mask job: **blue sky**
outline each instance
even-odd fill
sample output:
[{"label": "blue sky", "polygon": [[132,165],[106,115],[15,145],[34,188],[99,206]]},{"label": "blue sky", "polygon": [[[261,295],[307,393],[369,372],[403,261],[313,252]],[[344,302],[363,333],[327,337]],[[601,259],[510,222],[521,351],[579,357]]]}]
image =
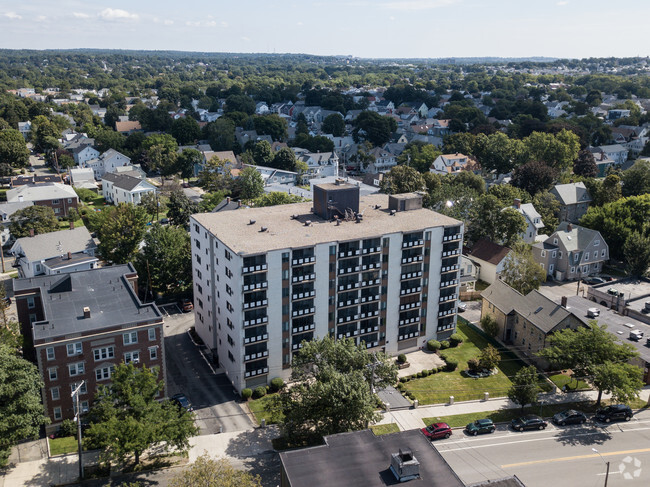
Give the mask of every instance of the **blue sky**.
[{"label": "blue sky", "polygon": [[286,52],[331,55],[338,54],[365,57],[448,57],[499,56],[506,57],[539,56],[564,57],[645,56],[650,54],[645,33],[650,12],[649,0],[479,0],[341,0],[293,1],[271,0],[186,0],[178,2],[145,0],[100,2],[92,0],[0,0],[0,48],[96,48],[233,52]]}]

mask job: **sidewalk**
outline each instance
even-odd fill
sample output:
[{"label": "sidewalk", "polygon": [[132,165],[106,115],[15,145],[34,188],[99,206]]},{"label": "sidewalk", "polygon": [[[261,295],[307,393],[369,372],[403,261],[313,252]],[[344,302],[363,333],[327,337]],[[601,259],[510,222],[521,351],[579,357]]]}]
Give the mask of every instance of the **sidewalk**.
[{"label": "sidewalk", "polygon": [[[444,404],[429,406],[423,406],[413,409],[385,412],[382,420],[376,424],[383,424],[396,423],[401,431],[413,429],[419,429],[425,426],[423,419],[427,418],[498,410],[519,408],[520,406],[514,403],[507,398],[499,398],[485,401],[481,400],[477,401],[458,402],[452,405]],[[545,405],[592,400],[596,400],[598,395],[597,391],[586,391],[584,392],[562,393],[555,393],[540,395]],[[640,393],[640,398],[647,402],[650,395],[650,386],[646,386]],[[603,399],[609,398],[608,394],[603,394]]]}]

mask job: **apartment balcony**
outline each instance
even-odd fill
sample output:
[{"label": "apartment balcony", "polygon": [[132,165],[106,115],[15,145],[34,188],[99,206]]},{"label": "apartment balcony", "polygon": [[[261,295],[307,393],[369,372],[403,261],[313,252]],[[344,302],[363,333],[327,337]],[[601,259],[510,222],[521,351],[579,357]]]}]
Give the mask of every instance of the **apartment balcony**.
[{"label": "apartment balcony", "polygon": [[380,312],[379,310],[374,310],[376,311],[371,311],[363,313],[360,314],[360,319],[368,318],[376,316],[378,316]]},{"label": "apartment balcony", "polygon": [[373,342],[366,342],[366,348],[370,348],[377,347],[379,344],[378,340]]},{"label": "apartment balcony", "polygon": [[411,288],[403,289],[400,290],[400,295],[403,295],[401,296],[412,294],[421,292],[422,287],[420,286],[419,286]]},{"label": "apartment balcony", "polygon": [[244,327],[267,323],[268,321],[268,316],[258,318],[249,320],[245,320],[244,323]]},{"label": "apartment balcony", "polygon": [[243,292],[255,291],[257,290],[266,289],[268,286],[268,281],[263,281],[259,282],[246,285],[243,285],[242,290],[243,288]]},{"label": "apartment balcony", "polygon": [[447,272],[454,271],[459,269],[459,265],[457,264],[455,265],[441,267],[441,273]]},{"label": "apartment balcony", "polygon": [[264,367],[259,369],[248,371],[245,372],[245,377],[251,377],[264,374],[267,374],[269,370],[268,367]]},{"label": "apartment balcony", "polygon": [[381,250],[381,248],[379,247],[372,247],[368,248],[363,248],[362,250],[362,254],[366,255],[367,254],[379,253]]},{"label": "apartment balcony", "polygon": [[458,285],[458,279],[451,279],[453,280],[441,281],[440,286],[441,289],[444,288]]},{"label": "apartment balcony", "polygon": [[345,323],[358,320],[360,319],[360,315],[358,314],[354,314],[356,315],[351,315],[347,316],[339,317],[337,321],[337,324]]},{"label": "apartment balcony", "polygon": [[300,343],[292,344],[292,350],[298,350],[302,348],[303,346],[302,342]]},{"label": "apartment balcony", "polygon": [[343,308],[354,305],[359,304],[360,300],[359,298],[355,298],[357,299],[353,299],[344,301],[340,301],[336,304],[338,304],[338,308]]},{"label": "apartment balcony", "polygon": [[358,335],[359,335],[359,330],[355,330],[353,331],[348,332],[344,333],[341,333],[337,334],[337,338],[340,339],[344,338],[345,337],[354,337]]},{"label": "apartment balcony", "polygon": [[456,234],[447,236],[443,236],[443,242],[457,241],[461,239],[462,238],[462,234],[460,233]]},{"label": "apartment balcony", "polygon": [[368,264],[364,264],[361,266],[361,270],[364,271],[373,269],[377,269],[381,268],[382,263],[380,261],[378,262]]},{"label": "apartment balcony", "polygon": [[400,311],[401,311],[418,308],[421,306],[421,302],[419,301],[411,303],[409,303],[400,305]]},{"label": "apartment balcony", "polygon": [[265,271],[267,270],[267,264],[260,264],[258,265],[246,267],[242,267],[242,274],[249,274],[249,273]]},{"label": "apartment balcony", "polygon": [[402,248],[406,248],[417,247],[424,245],[424,241],[420,239],[421,240],[416,240],[402,243]]},{"label": "apartment balcony", "polygon": [[264,351],[247,355],[244,356],[244,362],[248,362],[254,360],[256,360],[260,358],[267,357],[269,354],[268,350]]},{"label": "apartment balcony", "polygon": [[400,279],[402,280],[406,280],[416,278],[418,278],[422,276],[422,271],[416,271],[418,272],[403,273],[401,274]]},{"label": "apartment balcony", "polygon": [[419,262],[423,260],[423,255],[419,255],[415,256],[406,258],[402,258],[401,261],[402,264],[407,264],[415,262]]},{"label": "apartment balcony", "polygon": [[455,249],[457,250],[443,251],[442,253],[442,257],[445,257],[459,255],[460,253],[460,249]]},{"label": "apartment balcony", "polygon": [[379,325],[375,325],[364,329],[365,328],[363,328],[359,330],[359,334],[361,335],[369,333],[378,331],[379,329]]},{"label": "apartment balcony", "polygon": [[311,323],[313,324],[295,327],[292,328],[292,332],[293,334],[305,332],[316,329],[315,328],[315,324]]},{"label": "apartment balcony", "polygon": [[409,339],[415,337],[419,337],[420,335],[419,331],[417,332],[412,332],[407,334],[401,335],[398,336],[398,341],[401,341]]},{"label": "apartment balcony", "polygon": [[350,283],[337,286],[339,291],[344,291],[358,288],[360,287],[360,283],[358,282],[353,282],[355,283]]},{"label": "apartment balcony", "polygon": [[315,296],[315,290],[311,290],[313,291],[309,291],[298,293],[292,294],[292,298],[293,300],[297,300],[309,298]]},{"label": "apartment balcony", "polygon": [[456,314],[456,310],[457,309],[453,308],[452,309],[444,311],[439,311],[438,313],[438,317],[442,317],[451,315]]},{"label": "apartment balcony", "polygon": [[340,268],[338,273],[340,274],[338,275],[348,274],[356,272],[359,272],[361,268],[357,265],[358,266],[344,268]]},{"label": "apartment balcony", "polygon": [[363,296],[360,298],[360,302],[363,303],[376,301],[380,300],[380,296],[378,293],[377,295],[367,296]]},{"label": "apartment balcony", "polygon": [[308,257],[293,259],[292,262],[292,266],[297,266],[309,264],[314,263],[316,259],[315,256],[310,256],[312,257]]},{"label": "apartment balcony", "polygon": [[310,307],[312,308],[308,308],[297,310],[293,310],[292,313],[292,317],[304,316],[307,315],[314,314],[315,312],[315,307]]},{"label": "apartment balcony", "polygon": [[421,318],[419,317],[414,317],[410,318],[399,320],[399,326],[406,325],[419,322]]},{"label": "apartment balcony", "polygon": [[306,274],[298,276],[292,276],[292,281],[293,283],[300,282],[310,281],[315,279],[315,275],[316,274],[312,273],[310,274]]},{"label": "apartment balcony", "polygon": [[263,300],[247,302],[243,303],[243,308],[244,310],[249,309],[251,309],[268,305],[268,299]]},{"label": "apartment balcony", "polygon": [[355,249],[353,250],[343,251],[338,253],[338,257],[341,258],[356,256],[361,255],[362,252],[361,249]]},{"label": "apartment balcony", "polygon": [[444,296],[440,296],[439,301],[441,303],[450,301],[455,300],[459,297],[458,296],[455,292],[454,294]]},{"label": "apartment balcony", "polygon": [[268,333],[265,333],[260,335],[249,337],[245,337],[244,340],[244,344],[248,344],[255,343],[268,340]]},{"label": "apartment balcony", "polygon": [[373,279],[366,281],[361,281],[360,286],[363,287],[367,287],[371,286],[378,285],[381,283],[381,279],[376,279],[372,280]]}]

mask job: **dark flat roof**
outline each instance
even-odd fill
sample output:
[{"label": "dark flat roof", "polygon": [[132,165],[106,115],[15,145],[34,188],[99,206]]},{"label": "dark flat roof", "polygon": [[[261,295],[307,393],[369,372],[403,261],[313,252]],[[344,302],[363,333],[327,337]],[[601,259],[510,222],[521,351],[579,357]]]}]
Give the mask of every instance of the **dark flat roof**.
[{"label": "dark flat roof", "polygon": [[412,480],[405,484],[411,487],[423,486],[432,487],[463,487],[464,485],[444,459],[418,429],[385,435],[376,436],[369,430],[338,434],[325,437],[325,445],[305,449],[281,452],[280,458],[291,487],[314,487],[316,484],[341,487],[381,487],[400,484],[389,469],[391,462],[391,454],[398,453],[400,448],[410,449],[420,464],[420,478]]},{"label": "dark flat roof", "polygon": [[[17,295],[20,291],[38,290],[42,298],[45,320],[33,323],[33,340],[50,340],[73,334],[78,334],[126,324],[132,325],[149,321],[159,321],[163,317],[154,303],[142,304],[125,276],[136,272],[130,263],[65,274],[61,274],[13,280],[14,291]],[[90,318],[84,318],[83,307],[90,307]]]}]

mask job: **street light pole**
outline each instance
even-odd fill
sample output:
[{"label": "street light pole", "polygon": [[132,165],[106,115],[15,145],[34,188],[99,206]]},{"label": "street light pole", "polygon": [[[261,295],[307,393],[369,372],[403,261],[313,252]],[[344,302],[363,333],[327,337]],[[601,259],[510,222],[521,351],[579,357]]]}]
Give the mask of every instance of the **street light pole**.
[{"label": "street light pole", "polygon": [[82,455],[82,442],[81,419],[81,413],[79,396],[81,388],[84,386],[85,381],[82,380],[81,382],[71,394],[71,397],[75,398],[76,413],[75,418],[77,425],[78,448],[79,464],[79,475],[81,480],[85,479],[84,478],[84,473]]},{"label": "street light pole", "polygon": [[596,448],[592,448],[592,451],[596,452],[600,457],[603,462],[605,463],[606,467],[606,475],[604,487],[607,487],[608,482],[608,478],[610,466],[610,462],[608,461],[606,462],[602,456]]}]

